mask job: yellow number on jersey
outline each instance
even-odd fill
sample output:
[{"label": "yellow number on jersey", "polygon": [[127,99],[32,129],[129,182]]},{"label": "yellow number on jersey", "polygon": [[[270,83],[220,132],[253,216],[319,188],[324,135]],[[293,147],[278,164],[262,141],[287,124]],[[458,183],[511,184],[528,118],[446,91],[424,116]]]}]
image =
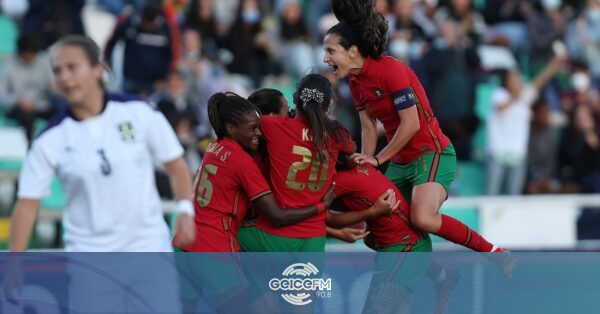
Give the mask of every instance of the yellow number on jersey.
[{"label": "yellow number on jersey", "polygon": [[[302,161],[292,163],[289,168],[286,183],[287,187],[294,190],[304,190],[307,185],[309,189],[314,192],[321,190],[325,184],[329,163],[329,157],[326,153],[323,162],[317,158],[313,161],[312,157],[312,153],[308,148],[294,145],[292,152],[293,154],[302,156]],[[308,168],[311,167],[308,182],[297,182],[296,180],[297,172]],[[319,176],[319,169],[321,175]]]}]

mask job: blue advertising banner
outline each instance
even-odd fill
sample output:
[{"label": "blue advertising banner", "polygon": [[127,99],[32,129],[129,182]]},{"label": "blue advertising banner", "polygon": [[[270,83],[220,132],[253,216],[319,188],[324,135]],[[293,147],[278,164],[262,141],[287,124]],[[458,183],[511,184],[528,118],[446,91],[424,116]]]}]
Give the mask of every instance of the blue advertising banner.
[{"label": "blue advertising banner", "polygon": [[507,275],[502,263],[511,262],[511,257],[502,252],[489,256],[477,253],[457,252],[436,253],[154,253],[0,253],[0,279],[3,285],[0,300],[0,313],[303,313],[532,313],[600,313],[600,252],[562,252],[512,253],[517,262],[514,271]]}]

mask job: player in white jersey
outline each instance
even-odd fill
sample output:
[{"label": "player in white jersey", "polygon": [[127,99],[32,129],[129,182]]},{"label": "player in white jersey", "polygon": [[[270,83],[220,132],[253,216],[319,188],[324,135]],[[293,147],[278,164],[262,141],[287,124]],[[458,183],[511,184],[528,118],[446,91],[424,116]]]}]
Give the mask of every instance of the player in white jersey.
[{"label": "player in white jersey", "polygon": [[[66,36],[51,49],[51,61],[57,87],[69,104],[65,112],[51,119],[46,129],[34,140],[20,175],[17,201],[12,215],[10,251],[22,251],[26,249],[36,218],[40,200],[48,194],[53,176],[57,176],[66,194],[67,204],[64,211],[65,249],[70,252],[167,252],[172,250],[168,227],[163,218],[160,199],[155,184],[153,162],[162,163],[167,171],[181,213],[177,221],[178,241],[188,243],[195,239],[194,211],[191,201],[191,180],[186,163],[182,160],[183,151],[174,132],[163,115],[143,100],[124,95],[112,95],[107,93],[101,80],[103,69],[98,46],[86,36]],[[70,277],[69,294],[69,309],[76,311],[113,312],[124,309],[140,312],[148,311],[141,304],[159,311],[178,312],[177,274],[168,257],[151,255],[79,254],[69,256],[70,263],[67,268]],[[4,295],[11,301],[19,300],[19,293],[22,282],[18,276],[5,276]],[[99,277],[91,268],[99,268],[104,275]],[[112,284],[116,280],[122,283],[121,288]],[[131,298],[131,291],[136,293],[137,298]]]},{"label": "player in white jersey", "polygon": [[35,139],[25,162],[20,176],[17,201],[13,212],[10,245],[10,251],[25,251],[37,214],[39,201],[48,194],[52,178],[56,174],[67,196],[67,203],[64,213],[64,239],[66,251],[102,251],[106,252],[125,251],[151,251],[158,252],[171,251],[169,231],[163,217],[160,200],[155,184],[153,161],[163,163],[169,175],[171,186],[184,214],[178,220],[176,227],[187,230],[186,235],[178,241],[194,240],[193,208],[191,204],[191,180],[187,166],[182,157],[183,151],[174,132],[162,114],[154,109],[146,102],[131,96],[107,94],[101,80],[103,69],[98,46],[89,38],[81,36],[69,36],[58,42],[51,51],[52,65],[57,87],[69,104],[65,112],[52,118],[44,131]]}]

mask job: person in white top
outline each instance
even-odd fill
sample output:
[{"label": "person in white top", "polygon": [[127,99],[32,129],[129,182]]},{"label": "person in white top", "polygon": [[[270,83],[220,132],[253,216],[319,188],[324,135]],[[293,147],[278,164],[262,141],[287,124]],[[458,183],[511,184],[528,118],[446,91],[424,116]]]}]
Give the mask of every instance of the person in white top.
[{"label": "person in white top", "polygon": [[146,251],[163,252],[172,250],[168,227],[164,220],[159,196],[155,186],[153,160],[163,164],[169,175],[171,184],[181,212],[176,225],[183,236],[178,236],[178,241],[190,241],[194,239],[193,206],[191,202],[191,180],[187,166],[182,157],[183,151],[174,132],[162,114],[154,109],[145,101],[125,95],[111,95],[106,93],[101,79],[103,71],[100,50],[92,40],[83,36],[67,36],[60,41],[51,49],[51,63],[57,87],[69,104],[65,112],[52,118],[46,128],[35,140],[29,152],[20,175],[17,201],[12,216],[10,239],[10,251],[22,251],[26,249],[37,216],[39,201],[48,194],[52,178],[56,174],[67,196],[67,204],[64,212],[65,250],[85,252]]},{"label": "person in white top", "polygon": [[[66,252],[171,252],[172,248],[167,224],[164,220],[159,196],[155,185],[153,161],[162,163],[169,175],[172,189],[178,202],[179,216],[176,225],[178,235],[177,244],[184,245],[195,239],[194,209],[191,200],[191,178],[186,164],[182,158],[183,150],[165,117],[146,102],[131,96],[107,94],[101,80],[103,69],[98,46],[88,37],[76,35],[62,38],[51,49],[51,63],[57,87],[69,104],[65,112],[52,118],[47,127],[33,142],[20,175],[17,201],[13,212],[9,247],[10,251],[25,251],[37,216],[40,199],[48,194],[52,177],[57,176],[67,196],[67,204],[64,212],[65,248]],[[178,299],[177,273],[169,256],[158,253],[145,255],[85,254],[69,255],[67,265],[69,279],[69,309],[78,312],[147,312],[149,308],[162,312],[178,312],[180,307]],[[23,301],[20,295],[23,279],[18,254],[7,263],[10,270],[4,280],[3,293],[13,305]],[[94,269],[100,269],[102,276],[98,276]]]},{"label": "person in white top", "polygon": [[511,69],[502,73],[501,85],[492,94],[492,108],[487,121],[488,140],[487,189],[487,195],[498,195],[503,194],[514,195],[522,192],[526,171],[526,162],[527,148],[530,130],[531,114],[531,106],[536,100],[541,89],[556,73],[565,58],[563,55],[556,55],[548,64],[529,84],[523,84],[520,71],[516,69]]}]

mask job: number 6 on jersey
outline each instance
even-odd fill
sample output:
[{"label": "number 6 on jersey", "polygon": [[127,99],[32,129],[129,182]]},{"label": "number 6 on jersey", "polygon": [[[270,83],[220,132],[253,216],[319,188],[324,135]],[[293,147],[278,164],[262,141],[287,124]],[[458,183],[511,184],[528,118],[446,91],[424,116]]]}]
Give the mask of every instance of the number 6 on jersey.
[{"label": "number 6 on jersey", "polygon": [[213,191],[213,187],[211,182],[208,178],[208,174],[214,175],[218,172],[218,167],[214,165],[210,164],[206,164],[202,170],[200,174],[197,175],[196,182],[198,179],[198,175],[200,176],[199,181],[197,199],[198,204],[202,207],[206,207],[210,203]]}]

